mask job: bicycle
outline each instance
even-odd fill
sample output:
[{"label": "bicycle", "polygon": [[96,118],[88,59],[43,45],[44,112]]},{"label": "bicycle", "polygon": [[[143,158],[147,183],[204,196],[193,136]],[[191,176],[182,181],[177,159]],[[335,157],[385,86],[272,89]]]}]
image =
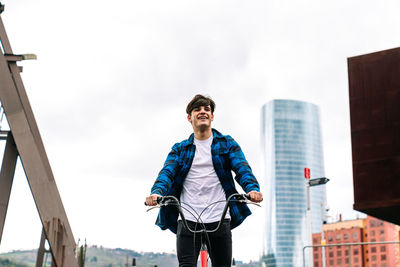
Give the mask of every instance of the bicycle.
[{"label": "bicycle", "polygon": [[[196,234],[200,234],[201,239],[200,254],[200,267],[207,267],[209,257],[207,247],[207,240],[210,247],[210,242],[208,236],[208,234],[217,232],[221,227],[225,218],[229,206],[229,202],[234,201],[255,205],[261,207],[258,203],[250,201],[250,197],[249,194],[242,194],[236,193],[229,196],[227,200],[213,202],[206,207],[198,214],[190,205],[186,203],[182,203],[191,209],[191,211],[187,208],[181,205],[181,202],[174,196],[165,196],[157,198],[157,205],[152,207],[147,210],[147,212],[151,210],[156,208],[160,208],[165,206],[172,205],[176,206],[181,217],[182,223],[184,228],[188,231],[193,234],[193,242],[195,243]],[[220,219],[216,228],[210,230],[206,229],[205,225],[201,220],[201,216],[205,210],[212,206],[221,202],[226,202]],[[182,209],[184,209],[196,218],[197,216],[197,221],[195,225],[194,229],[191,229],[188,224],[183,213]],[[201,230],[197,230],[197,223],[201,226]],[[192,211],[195,213],[193,215]],[[202,238],[204,234],[204,238]]]}]

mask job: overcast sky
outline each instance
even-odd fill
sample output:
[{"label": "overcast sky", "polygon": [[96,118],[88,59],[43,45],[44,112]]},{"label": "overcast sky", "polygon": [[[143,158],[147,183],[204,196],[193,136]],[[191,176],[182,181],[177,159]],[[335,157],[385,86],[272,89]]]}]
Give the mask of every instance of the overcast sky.
[{"label": "overcast sky", "polygon": [[[87,239],[87,243],[145,251],[175,251],[175,237],[171,232],[161,231],[154,224],[157,211],[147,213],[143,203],[172,145],[190,135],[192,126],[186,121],[185,106],[196,93],[209,94],[216,102],[214,127],[223,133],[232,135],[240,144],[262,186],[264,169],[261,164],[260,131],[261,108],[264,103],[278,98],[308,101],[320,106],[326,175],[331,180],[327,186],[327,196],[333,218],[342,212],[344,219],[353,219],[359,214],[352,211],[353,199],[347,67],[347,58],[400,46],[400,1],[345,0],[325,1],[318,0],[240,1],[233,0],[173,1],[83,0],[77,1],[42,0],[3,0],[5,11],[2,16],[14,53],[36,53],[37,61],[24,61],[22,76],[75,238]],[[41,226],[22,168],[18,165],[0,251],[35,248],[39,245]],[[253,215],[234,231],[234,257],[243,260],[258,259],[262,248],[264,210],[253,206]]]}]

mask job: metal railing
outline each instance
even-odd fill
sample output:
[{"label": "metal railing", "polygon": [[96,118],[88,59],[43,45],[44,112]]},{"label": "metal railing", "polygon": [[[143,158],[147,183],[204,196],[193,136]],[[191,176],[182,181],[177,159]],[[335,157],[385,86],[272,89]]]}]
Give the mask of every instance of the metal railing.
[{"label": "metal railing", "polygon": [[[303,267],[306,267],[305,256],[305,249],[309,248],[320,247],[326,247],[343,246],[347,246],[349,251],[349,267],[353,266],[352,265],[351,254],[351,246],[368,245],[373,245],[392,244],[400,244],[400,241],[382,241],[380,242],[366,242],[346,243],[338,243],[334,244],[318,245],[314,245],[304,246],[303,249]],[[311,261],[313,261],[313,257],[312,256]]]}]

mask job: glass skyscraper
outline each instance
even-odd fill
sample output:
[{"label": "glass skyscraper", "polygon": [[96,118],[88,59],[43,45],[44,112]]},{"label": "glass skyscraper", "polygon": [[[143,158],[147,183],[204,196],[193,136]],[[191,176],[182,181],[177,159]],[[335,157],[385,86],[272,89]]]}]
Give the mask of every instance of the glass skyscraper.
[{"label": "glass skyscraper", "polygon": [[[304,168],[310,168],[312,178],[324,177],[324,169],[319,110],[317,106],[306,102],[290,100],[274,100],[264,105],[262,109],[262,137],[265,172],[265,183],[266,227],[264,250],[263,256],[266,266],[288,267],[303,266],[303,246],[310,245],[311,237],[307,232],[306,204],[307,198],[304,174]],[[326,197],[326,190],[325,185],[310,187],[311,217],[312,232],[321,232],[323,219],[325,215]],[[307,266],[313,266],[307,257],[311,253],[306,253]]]}]

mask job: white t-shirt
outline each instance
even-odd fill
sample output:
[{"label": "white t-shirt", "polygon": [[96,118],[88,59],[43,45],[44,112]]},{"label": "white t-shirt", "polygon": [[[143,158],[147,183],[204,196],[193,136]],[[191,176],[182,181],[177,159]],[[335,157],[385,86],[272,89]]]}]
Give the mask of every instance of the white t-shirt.
[{"label": "white t-shirt", "polygon": [[[216,222],[220,220],[226,200],[225,193],[222,187],[213,165],[211,151],[211,147],[213,136],[205,140],[200,140],[194,139],[194,143],[196,147],[194,158],[188,174],[184,181],[180,199],[183,209],[184,217],[188,220],[196,222],[200,213],[202,213],[199,222],[205,223]],[[203,212],[204,209],[210,204],[217,201],[223,201],[209,207]],[[229,209],[225,218],[230,218]],[[185,203],[189,204],[197,213],[197,214],[189,207]],[[188,211],[184,209],[184,208],[190,209]],[[195,215],[190,214],[189,211]]]}]

